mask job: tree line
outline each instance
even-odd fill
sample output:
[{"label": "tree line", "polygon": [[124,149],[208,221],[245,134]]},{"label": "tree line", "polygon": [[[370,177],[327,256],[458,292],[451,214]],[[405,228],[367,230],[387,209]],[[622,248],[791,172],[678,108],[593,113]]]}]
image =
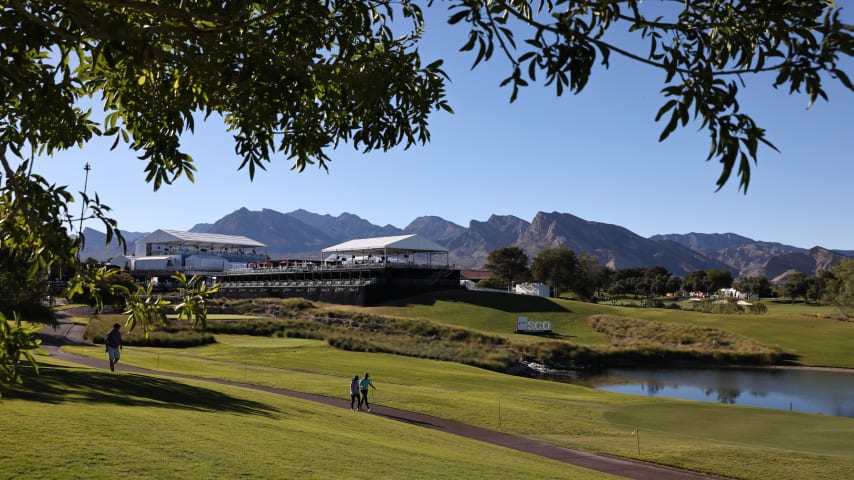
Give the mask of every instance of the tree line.
[{"label": "tree line", "polygon": [[688,295],[705,296],[714,295],[722,289],[733,288],[751,298],[783,297],[794,301],[800,298],[806,302],[830,304],[837,307],[843,315],[850,317],[854,311],[854,259],[847,259],[813,276],[798,272],[790,274],[783,283],[775,284],[763,276],[751,276],[735,279],[731,271],[724,269],[696,270],[683,277],[674,275],[665,268],[660,266],[613,269],[599,263],[597,258],[585,253],[576,254],[571,248],[561,247],[540,250],[530,262],[528,255],[519,247],[500,247],[489,253],[485,267],[491,274],[489,278],[481,281],[479,286],[510,289],[514,284],[533,281],[549,285],[553,297],[571,294],[580,300],[592,300],[599,296],[658,297],[668,295]]}]

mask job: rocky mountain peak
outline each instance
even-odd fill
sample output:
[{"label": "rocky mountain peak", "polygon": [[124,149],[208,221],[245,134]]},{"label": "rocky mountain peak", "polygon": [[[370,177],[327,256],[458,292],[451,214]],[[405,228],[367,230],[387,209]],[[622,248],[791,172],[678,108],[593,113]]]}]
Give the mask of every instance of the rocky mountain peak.
[{"label": "rocky mountain peak", "polygon": [[[761,275],[771,279],[793,271],[800,271],[812,275],[831,266],[847,256],[818,246],[808,250],[778,243],[757,241],[733,233],[717,234],[698,233],[657,235],[649,238],[642,237],[621,226],[588,220],[566,213],[556,212],[538,212],[530,223],[513,215],[492,215],[485,221],[471,220],[467,228],[435,216],[419,216],[403,229],[390,225],[378,226],[354,214],[344,213],[337,216],[316,214],[303,209],[282,213],[267,208],[257,212],[241,207],[212,224],[199,224],[192,228],[205,232],[245,236],[267,244],[270,255],[276,257],[315,257],[323,248],[352,239],[416,233],[448,247],[451,262],[463,268],[477,268],[483,266],[489,253],[500,247],[519,246],[532,260],[541,249],[564,247],[596,257],[602,264],[615,268],[662,266],[675,275],[684,275],[699,269],[728,269],[737,277]],[[86,255],[105,260],[121,253],[114,247],[97,249],[97,245],[105,240],[105,235],[86,229]],[[144,234],[133,237],[125,233],[130,243]]]}]

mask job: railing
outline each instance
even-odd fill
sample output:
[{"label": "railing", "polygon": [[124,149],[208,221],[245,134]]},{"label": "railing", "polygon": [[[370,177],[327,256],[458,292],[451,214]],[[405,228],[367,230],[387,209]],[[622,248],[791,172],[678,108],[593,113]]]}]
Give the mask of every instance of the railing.
[{"label": "railing", "polygon": [[390,262],[386,263],[370,263],[348,264],[335,265],[327,264],[301,267],[288,266],[284,267],[280,266],[271,267],[239,268],[230,269],[219,274],[259,273],[284,273],[291,272],[295,273],[306,272],[341,271],[361,270],[368,269],[403,268],[412,268],[438,270],[452,270],[456,269],[456,265],[442,265],[414,263],[405,263]]}]

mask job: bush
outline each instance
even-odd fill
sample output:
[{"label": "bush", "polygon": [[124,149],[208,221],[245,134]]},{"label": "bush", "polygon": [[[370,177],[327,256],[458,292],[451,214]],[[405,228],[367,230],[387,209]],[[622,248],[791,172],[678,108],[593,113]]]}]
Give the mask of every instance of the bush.
[{"label": "bush", "polygon": [[767,305],[761,302],[753,302],[749,307],[750,313],[755,314],[766,314],[768,310]]},{"label": "bush", "polygon": [[[125,295],[117,291],[111,291],[104,285],[100,285],[101,290],[100,295],[104,306],[125,306]],[[123,271],[115,274],[111,281],[112,284],[121,286],[125,288],[130,292],[136,291],[137,287],[134,278],[127,273]],[[72,303],[79,303],[94,306],[98,303],[88,290],[83,293],[71,296],[68,300]]]},{"label": "bush", "polygon": [[485,288],[492,289],[507,290],[507,284],[500,280],[496,278],[491,277],[489,278],[480,280],[475,284],[479,288]]},{"label": "bush", "polygon": [[[122,331],[122,344],[130,346],[149,346],[183,348],[215,343],[215,337],[209,332],[203,332],[194,329],[188,324],[184,322],[168,324],[157,330],[150,332],[148,336],[140,329],[136,329],[132,332]],[[126,319],[123,315],[97,315],[90,320],[83,336],[95,344],[104,345],[106,335],[111,329],[114,323],[124,324]]]},{"label": "bush", "polygon": [[739,314],[744,313],[744,308],[736,303],[735,301],[727,300],[717,300],[713,301],[708,299],[705,299],[698,302],[692,302],[692,309],[699,312],[717,314]]}]

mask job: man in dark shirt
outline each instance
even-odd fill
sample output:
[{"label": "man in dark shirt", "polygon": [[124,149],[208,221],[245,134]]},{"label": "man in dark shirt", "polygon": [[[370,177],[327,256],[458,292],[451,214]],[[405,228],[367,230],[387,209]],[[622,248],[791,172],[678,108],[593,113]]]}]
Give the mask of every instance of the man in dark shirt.
[{"label": "man in dark shirt", "polygon": [[107,334],[105,342],[106,344],[106,352],[108,353],[110,370],[114,371],[115,364],[120,360],[120,352],[122,348],[122,342],[120,330],[120,325],[116,323],[111,331]]}]

